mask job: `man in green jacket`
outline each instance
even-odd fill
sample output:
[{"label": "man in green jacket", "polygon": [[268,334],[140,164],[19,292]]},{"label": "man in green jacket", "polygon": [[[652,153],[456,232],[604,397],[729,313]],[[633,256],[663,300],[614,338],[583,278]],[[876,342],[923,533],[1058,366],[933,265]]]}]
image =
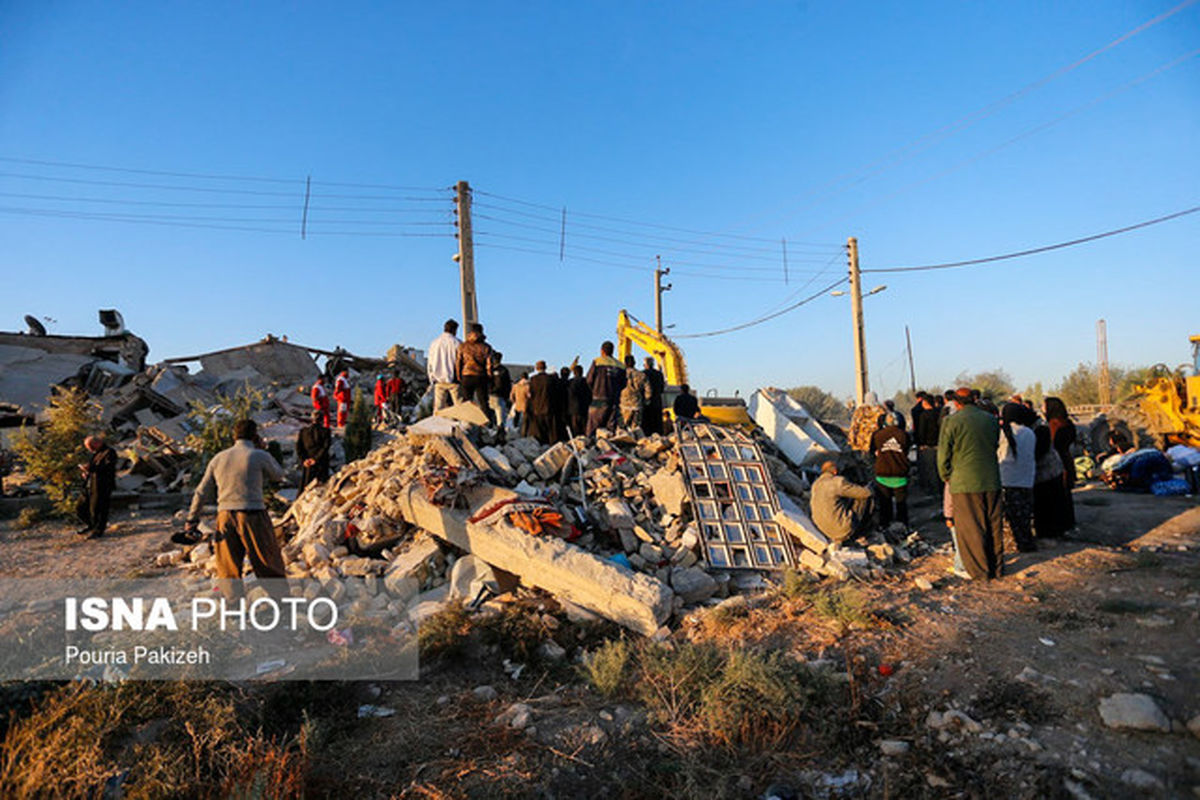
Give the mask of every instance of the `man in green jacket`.
[{"label": "man in green jacket", "polygon": [[953,520],[964,567],[974,580],[1000,578],[1003,568],[1003,510],[997,453],[999,425],[995,417],[975,405],[971,390],[960,387],[951,399],[955,410],[942,423],[938,441],[938,471],[942,480],[949,484],[953,508]]}]

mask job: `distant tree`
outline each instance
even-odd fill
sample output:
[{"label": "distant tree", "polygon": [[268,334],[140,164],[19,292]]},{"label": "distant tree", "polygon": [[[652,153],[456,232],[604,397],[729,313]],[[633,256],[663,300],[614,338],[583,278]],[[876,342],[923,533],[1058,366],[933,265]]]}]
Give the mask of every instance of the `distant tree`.
[{"label": "distant tree", "polygon": [[[1100,400],[1100,391],[1099,368],[1094,364],[1082,362],[1051,389],[1050,393],[1061,398],[1068,406],[1098,404]],[[1143,384],[1156,375],[1155,367],[1130,367],[1111,365],[1109,371],[1111,395],[1114,401],[1119,401],[1132,393],[1134,385]]]},{"label": "distant tree", "polygon": [[1033,402],[1039,408],[1042,404],[1046,395],[1041,380],[1029,385],[1021,392],[1023,399]]},{"label": "distant tree", "polygon": [[56,512],[65,515],[73,512],[75,490],[82,490],[82,480],[78,465],[86,463],[90,457],[83,445],[84,438],[101,430],[99,406],[80,390],[55,387],[45,412],[46,422],[36,431],[23,428],[14,441],[14,449],[24,463],[27,473],[41,481]]},{"label": "distant tree", "polygon": [[962,372],[955,379],[958,386],[963,386],[980,390],[983,398],[997,404],[1006,400],[1015,393],[1015,386],[1010,376],[1002,369],[982,371],[975,373]]},{"label": "distant tree", "polygon": [[785,390],[788,396],[805,406],[812,415],[823,421],[844,421],[847,415],[845,406],[833,395],[816,386],[806,385]]}]

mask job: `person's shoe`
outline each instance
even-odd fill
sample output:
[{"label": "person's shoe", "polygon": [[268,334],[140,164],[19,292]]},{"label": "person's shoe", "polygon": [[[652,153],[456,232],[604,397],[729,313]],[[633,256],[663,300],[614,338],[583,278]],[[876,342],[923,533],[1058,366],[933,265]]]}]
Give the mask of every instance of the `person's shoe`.
[{"label": "person's shoe", "polygon": [[86,537],[88,539],[97,539],[102,537],[103,533],[95,531],[91,531]]},{"label": "person's shoe", "polygon": [[75,531],[75,535],[82,537],[88,536],[93,530],[89,527],[78,530],[79,531]]},{"label": "person's shoe", "polygon": [[956,577],[966,580],[970,580],[972,579],[970,574],[964,570],[961,570],[957,568],[951,567],[948,571]]}]

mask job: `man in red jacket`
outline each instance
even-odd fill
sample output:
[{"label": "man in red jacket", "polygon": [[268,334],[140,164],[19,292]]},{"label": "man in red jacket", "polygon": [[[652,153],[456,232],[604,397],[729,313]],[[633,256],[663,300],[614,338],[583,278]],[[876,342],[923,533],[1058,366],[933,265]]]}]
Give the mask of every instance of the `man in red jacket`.
[{"label": "man in red jacket", "polygon": [[351,394],[350,385],[348,377],[348,371],[344,370],[340,372],[335,380],[334,389],[334,399],[338,402],[337,413],[337,427],[344,428],[346,424],[351,400]]},{"label": "man in red jacket", "polygon": [[319,413],[322,425],[327,428],[329,427],[329,418],[330,404],[324,376],[319,376],[313,385],[311,391],[311,399],[314,412]]},{"label": "man in red jacket", "polygon": [[394,413],[399,415],[401,408],[402,393],[405,387],[405,382],[399,376],[398,372],[393,372],[388,380],[386,384],[386,394],[388,407]]}]

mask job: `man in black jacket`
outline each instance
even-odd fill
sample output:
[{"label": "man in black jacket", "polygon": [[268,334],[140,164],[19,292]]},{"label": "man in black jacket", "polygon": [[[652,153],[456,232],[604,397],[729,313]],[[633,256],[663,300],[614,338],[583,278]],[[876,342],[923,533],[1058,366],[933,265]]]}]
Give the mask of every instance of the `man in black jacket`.
[{"label": "man in black jacket", "polygon": [[647,356],[644,360],[644,372],[650,392],[650,397],[645,405],[642,423],[642,428],[646,435],[657,433],[661,434],[663,429],[663,392],[665,388],[665,379],[662,372],[657,369],[653,358]]},{"label": "man in black jacket", "polygon": [[105,532],[108,521],[111,496],[115,486],[116,452],[108,446],[102,436],[96,435],[87,437],[84,442],[85,449],[91,454],[88,464],[79,466],[86,485],[85,494],[77,506],[77,515],[85,527],[76,533],[87,538],[100,538]]},{"label": "man in black jacket", "polygon": [[567,385],[567,414],[570,431],[573,436],[577,436],[586,434],[588,413],[592,398],[591,390],[583,375],[582,365],[576,364],[572,368],[572,374]]},{"label": "man in black jacket", "polygon": [[551,444],[554,440],[555,432],[554,409],[555,409],[554,388],[556,377],[546,371],[546,362],[539,360],[535,366],[535,371],[529,378],[530,393],[527,411],[528,423],[526,429],[526,435],[534,437],[543,445]]},{"label": "man in black jacket", "polygon": [[299,433],[296,445],[297,459],[303,470],[301,490],[313,481],[322,482],[328,479],[330,472],[330,452],[331,438],[329,430],[323,425],[319,412],[314,412],[311,425],[304,428]]}]

